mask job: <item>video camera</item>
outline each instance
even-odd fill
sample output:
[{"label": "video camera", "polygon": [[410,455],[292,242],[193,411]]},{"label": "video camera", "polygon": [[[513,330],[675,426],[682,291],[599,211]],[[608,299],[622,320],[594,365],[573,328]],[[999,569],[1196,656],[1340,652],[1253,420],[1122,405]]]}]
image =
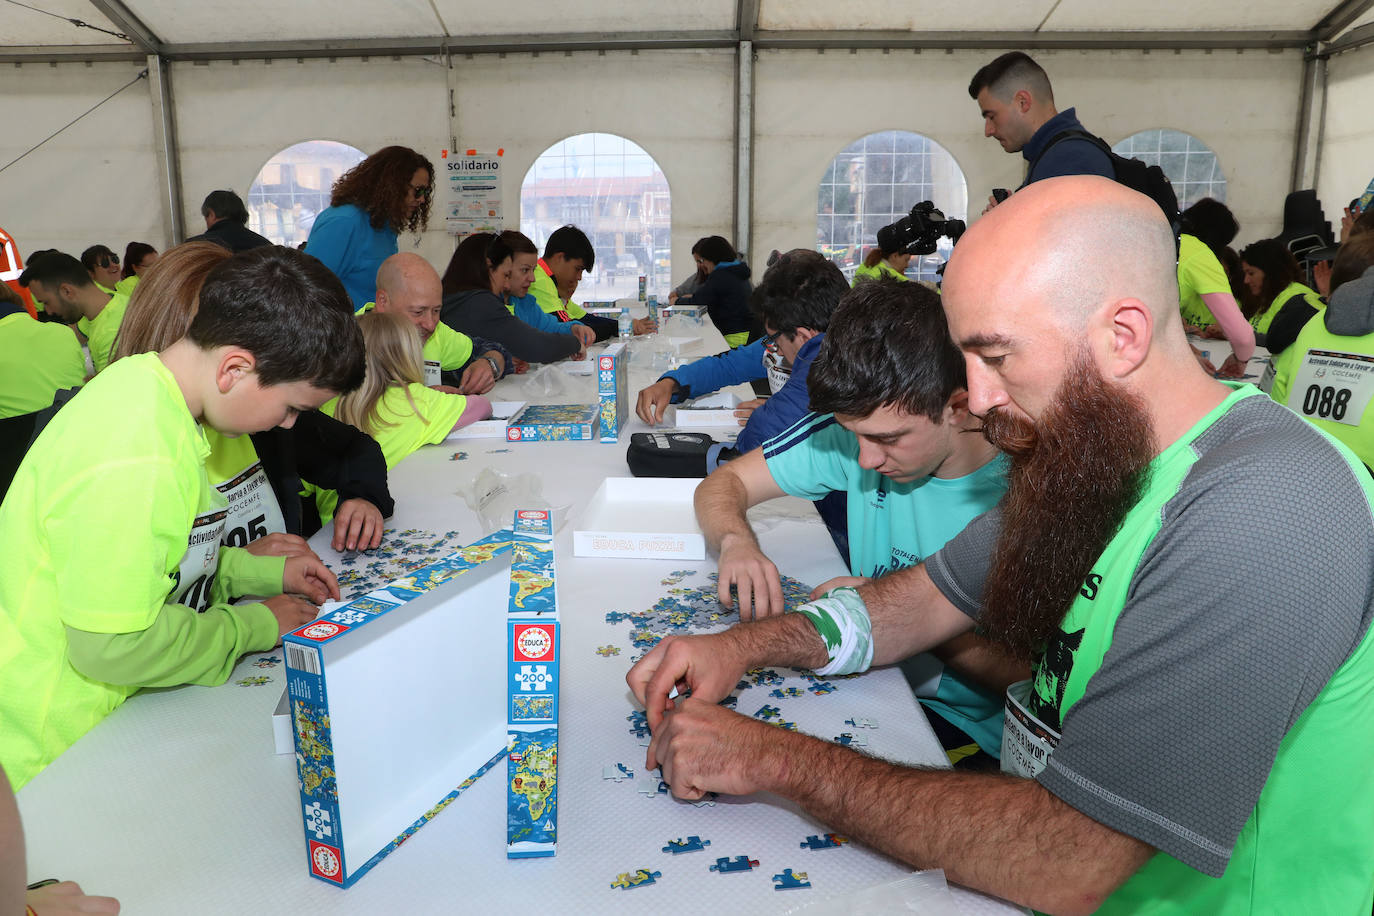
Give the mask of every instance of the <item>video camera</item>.
[{"label": "video camera", "polygon": [[957,219],[949,219],[929,201],[922,201],[914,206],[908,215],[894,223],[880,228],[877,233],[878,246],[885,252],[898,252],[915,255],[927,255],[935,252],[938,240],[944,236],[956,242],[966,229],[965,222]]}]

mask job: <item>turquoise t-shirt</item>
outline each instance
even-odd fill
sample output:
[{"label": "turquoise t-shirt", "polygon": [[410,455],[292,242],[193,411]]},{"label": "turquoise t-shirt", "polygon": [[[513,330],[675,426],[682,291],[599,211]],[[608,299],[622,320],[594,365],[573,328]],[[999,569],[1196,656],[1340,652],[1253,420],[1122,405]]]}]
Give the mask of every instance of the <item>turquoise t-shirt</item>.
[{"label": "turquoise t-shirt", "polygon": [[[828,414],[809,413],[793,426],[764,445],[764,459],[774,480],[787,494],[815,500],[832,491],[846,492],[851,574],[875,578],[921,562],[964,529],[972,519],[994,507],[1006,491],[1006,457],[1000,456],[967,476],[950,479],[931,477],[909,482],[896,482],[858,463],[858,438]],[[1003,701],[999,694],[963,680],[947,669],[937,672],[931,666],[934,689],[918,698],[974,739],[984,751],[1000,759]]]}]

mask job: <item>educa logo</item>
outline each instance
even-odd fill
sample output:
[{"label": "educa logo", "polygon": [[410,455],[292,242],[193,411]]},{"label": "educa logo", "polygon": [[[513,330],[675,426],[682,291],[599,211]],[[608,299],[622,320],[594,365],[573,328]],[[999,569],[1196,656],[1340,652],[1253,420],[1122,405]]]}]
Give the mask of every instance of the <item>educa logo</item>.
[{"label": "educa logo", "polygon": [[553,644],[552,634],[546,628],[538,626],[530,626],[522,629],[516,634],[516,648],[520,655],[527,659],[534,660],[541,660],[547,658],[551,655]]},{"label": "educa logo", "polygon": [[523,510],[518,513],[518,518],[540,520],[547,518],[547,512],[540,510]]}]

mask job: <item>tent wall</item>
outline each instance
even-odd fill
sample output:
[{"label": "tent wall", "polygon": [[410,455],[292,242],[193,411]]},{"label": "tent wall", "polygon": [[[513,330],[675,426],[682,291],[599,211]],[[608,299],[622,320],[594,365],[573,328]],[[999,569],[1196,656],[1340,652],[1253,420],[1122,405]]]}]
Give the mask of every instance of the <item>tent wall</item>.
[{"label": "tent wall", "polygon": [[[105,243],[122,255],[125,242],[144,239],[159,247],[165,239],[157,179],[152,112],[147,80],[142,79],[21,161],[0,172],[0,225],[14,235],[24,256],[39,248],[55,247],[76,255],[93,243]],[[0,98],[0,116],[6,129],[0,133],[0,164],[9,162],[135,77],[144,67],[138,63],[97,63],[90,65],[28,65],[9,69],[7,89]]]},{"label": "tent wall", "polygon": [[1336,229],[1344,207],[1351,199],[1359,196],[1374,177],[1374,125],[1369,116],[1369,100],[1374,97],[1374,45],[1333,57],[1328,61],[1326,110],[1319,157],[1318,190],[1327,217]]},{"label": "tent wall", "polygon": [[[452,79],[440,60],[415,57],[180,63],[171,66],[187,232],[200,230],[199,202],[208,189],[229,186],[244,194],[260,167],[277,151],[304,139],[340,139],[366,151],[399,142],[433,155],[456,135],[460,147],[504,148],[506,221],[518,221],[520,184],[528,167],[545,148],[572,133],[609,130],[644,146],[665,171],[672,191],[674,276],[686,273],[689,246],[702,234],[733,234],[736,52],[723,49],[590,52],[455,56]],[[982,135],[981,120],[965,89],[971,74],[997,51],[914,52],[760,50],[755,64],[753,237],[748,247],[757,262],[770,249],[815,245],[816,186],[833,155],[867,132],[898,128],[924,133],[951,151],[966,176],[970,214],[975,217],[991,187],[1019,184],[1022,162]],[[1113,142],[1137,130],[1166,127],[1189,131],[1218,154],[1245,240],[1276,232],[1291,165],[1302,63],[1300,52],[1041,51],[1062,106],[1074,105],[1087,126]],[[49,245],[76,252],[95,241],[118,246],[133,238],[164,246],[169,240],[161,222],[147,82],[136,85],[0,176],[1,224],[17,235],[24,252]],[[4,123],[20,126],[0,142],[6,162],[139,72],[137,64],[26,64],[11,75],[20,90],[0,97]],[[1332,61],[1333,111],[1340,92],[1348,113],[1344,123],[1328,115],[1327,149],[1362,139],[1358,97],[1369,78],[1369,63]],[[442,231],[430,231],[419,250],[442,269],[453,243]],[[1354,186],[1333,165],[1323,169],[1323,181]],[[457,116],[450,121],[449,83]]]},{"label": "tent wall", "polygon": [[[756,72],[755,249],[814,245],[816,188],[830,159],[854,139],[877,130],[904,129],[922,133],[944,146],[958,162],[968,183],[970,217],[977,217],[993,187],[1015,188],[1023,177],[1024,159],[1006,154],[995,140],[983,137],[978,109],[966,92],[973,73],[1000,52],[837,52],[761,51]],[[1228,181],[1227,199],[1242,225],[1242,238],[1269,236],[1278,230],[1291,162],[1302,58],[1298,52],[1062,52],[1040,51],[1034,55],[1050,75],[1059,108],[1075,107],[1086,128],[1114,143],[1139,130],[1169,128],[1190,132],[1214,150]]]}]

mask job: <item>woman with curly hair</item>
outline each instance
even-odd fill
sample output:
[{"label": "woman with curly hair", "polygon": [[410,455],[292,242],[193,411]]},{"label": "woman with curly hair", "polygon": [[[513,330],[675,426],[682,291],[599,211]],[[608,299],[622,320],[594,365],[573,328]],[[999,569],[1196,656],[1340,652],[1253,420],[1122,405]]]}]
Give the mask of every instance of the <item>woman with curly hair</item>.
[{"label": "woman with curly hair", "polygon": [[431,161],[413,149],[391,145],[376,152],[340,177],[333,186],[330,206],[315,218],[305,249],[332,270],[343,283],[357,309],[374,299],[376,272],[385,259],[398,251],[398,236],[401,231],[422,232],[427,224],[433,187],[434,171]]}]

